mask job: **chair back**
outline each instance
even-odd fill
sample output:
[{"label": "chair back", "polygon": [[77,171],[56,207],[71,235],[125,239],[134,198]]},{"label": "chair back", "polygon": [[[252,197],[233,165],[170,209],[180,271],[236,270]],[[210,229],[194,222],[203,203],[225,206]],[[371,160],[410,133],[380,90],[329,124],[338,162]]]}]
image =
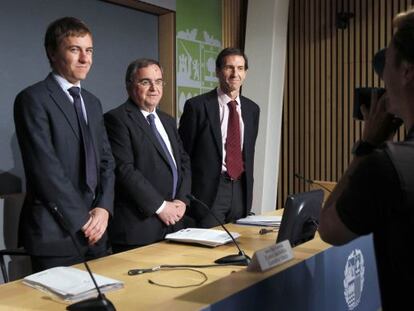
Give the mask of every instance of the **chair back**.
[{"label": "chair back", "polygon": [[[6,272],[9,280],[15,280],[23,277],[31,273],[31,266],[30,259],[24,251],[18,250],[18,237],[19,219],[25,196],[24,192],[15,194],[8,194],[0,197],[0,248],[4,261]],[[7,281],[7,276],[4,277],[4,271],[0,277],[0,283],[4,283],[4,278]],[[7,254],[9,253],[21,253],[16,256],[3,256],[3,254]]]}]

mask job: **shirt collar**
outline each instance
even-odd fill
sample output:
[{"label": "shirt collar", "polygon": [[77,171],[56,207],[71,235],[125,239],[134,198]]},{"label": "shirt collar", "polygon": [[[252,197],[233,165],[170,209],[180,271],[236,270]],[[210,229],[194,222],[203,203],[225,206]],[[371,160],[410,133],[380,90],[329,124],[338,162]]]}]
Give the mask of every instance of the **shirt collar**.
[{"label": "shirt collar", "polygon": [[[218,87],[217,90],[218,99],[220,106],[223,106],[228,104],[228,103],[233,100],[219,88],[221,87]],[[238,106],[239,104],[240,106],[240,96],[238,95],[235,100],[236,100]]]},{"label": "shirt collar", "polygon": [[68,81],[63,77],[55,72],[51,73],[61,88],[66,91],[70,88],[73,87],[77,87],[81,88],[80,82],[76,83],[78,84],[73,84]]},{"label": "shirt collar", "polygon": [[149,114],[153,114],[157,120],[158,116],[156,112],[157,108],[156,110],[155,108],[153,112],[149,112],[145,110],[141,109],[140,110],[141,112],[146,119],[147,119],[147,118]]}]

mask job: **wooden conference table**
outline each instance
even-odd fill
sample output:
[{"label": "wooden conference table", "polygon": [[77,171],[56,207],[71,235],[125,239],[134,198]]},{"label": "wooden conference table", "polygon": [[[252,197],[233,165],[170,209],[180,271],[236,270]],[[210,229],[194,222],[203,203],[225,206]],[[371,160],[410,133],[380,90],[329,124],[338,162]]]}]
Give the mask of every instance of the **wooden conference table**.
[{"label": "wooden conference table", "polygon": [[[201,281],[201,275],[192,271],[184,270],[160,271],[133,276],[128,276],[127,271],[136,268],[147,268],[164,264],[212,264],[215,259],[238,252],[232,243],[214,248],[166,242],[162,242],[126,252],[91,261],[90,266],[93,272],[112,278],[124,281],[124,288],[106,294],[118,310],[198,310],[232,295],[315,255],[331,247],[316,236],[313,240],[294,248],[294,259],[278,267],[269,270],[263,273],[247,272],[245,267],[227,266],[201,269],[208,277],[208,281],[201,286],[177,289],[156,286],[149,283],[149,279],[162,284],[179,285],[193,284]],[[0,285],[0,310],[64,310],[67,305],[51,298],[47,294],[24,285],[18,280],[7,284]],[[228,225],[228,230],[241,233],[239,240],[240,246],[250,257],[255,251],[275,243],[277,233],[259,234],[260,227],[235,225]],[[76,266],[84,270],[80,264]]]}]

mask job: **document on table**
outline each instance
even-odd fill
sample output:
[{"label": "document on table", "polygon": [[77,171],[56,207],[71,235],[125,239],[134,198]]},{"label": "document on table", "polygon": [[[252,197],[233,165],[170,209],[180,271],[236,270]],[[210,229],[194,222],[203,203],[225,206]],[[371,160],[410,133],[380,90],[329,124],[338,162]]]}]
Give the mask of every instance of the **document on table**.
[{"label": "document on table", "polygon": [[[88,272],[72,267],[55,267],[28,276],[23,279],[23,284],[27,285],[51,294],[55,295],[61,299],[71,303],[97,296],[97,292],[92,280]],[[97,283],[102,293],[118,289],[124,286],[123,282],[93,273]]]},{"label": "document on table", "polygon": [[[232,241],[230,237],[225,231],[210,229],[190,228],[186,228],[170,234],[166,235],[165,239],[178,242],[195,243],[204,245],[212,247],[225,244]],[[231,232],[234,239],[240,238],[240,234],[235,232]]]},{"label": "document on table", "polygon": [[248,216],[245,218],[239,219],[235,222],[238,224],[249,225],[264,226],[275,227],[279,227],[282,219],[282,216],[271,216],[257,215],[259,216],[251,215],[253,216]]}]

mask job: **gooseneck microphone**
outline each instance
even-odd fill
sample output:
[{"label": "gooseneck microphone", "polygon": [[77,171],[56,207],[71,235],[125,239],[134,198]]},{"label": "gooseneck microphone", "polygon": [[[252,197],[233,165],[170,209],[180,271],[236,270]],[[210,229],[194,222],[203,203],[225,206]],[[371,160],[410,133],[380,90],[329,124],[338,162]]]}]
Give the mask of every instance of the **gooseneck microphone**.
[{"label": "gooseneck microphone", "polygon": [[330,193],[333,191],[322,184],[313,180],[305,178],[305,177],[297,173],[294,173],[294,176],[299,179],[305,181],[306,183],[313,184],[317,185],[325,190]]},{"label": "gooseneck microphone", "polygon": [[83,255],[73,234],[70,229],[70,227],[66,220],[59,210],[56,204],[50,202],[48,205],[50,211],[63,230],[68,233],[80,257],[89,274],[98,293],[98,295],[96,298],[92,298],[78,302],[68,306],[66,309],[71,311],[92,310],[98,311],[101,310],[114,311],[116,310],[112,302],[105,297],[100,290],[88,264],[85,260]]},{"label": "gooseneck microphone", "polygon": [[191,194],[190,193],[187,197],[187,198],[198,203],[204,207],[214,218],[218,223],[230,237],[237,248],[239,252],[238,254],[229,255],[215,260],[215,263],[220,264],[229,264],[243,266],[248,266],[251,260],[251,258],[244,253],[241,249],[239,245],[232,235],[227,229],[224,225],[211,210],[206,204]]}]

